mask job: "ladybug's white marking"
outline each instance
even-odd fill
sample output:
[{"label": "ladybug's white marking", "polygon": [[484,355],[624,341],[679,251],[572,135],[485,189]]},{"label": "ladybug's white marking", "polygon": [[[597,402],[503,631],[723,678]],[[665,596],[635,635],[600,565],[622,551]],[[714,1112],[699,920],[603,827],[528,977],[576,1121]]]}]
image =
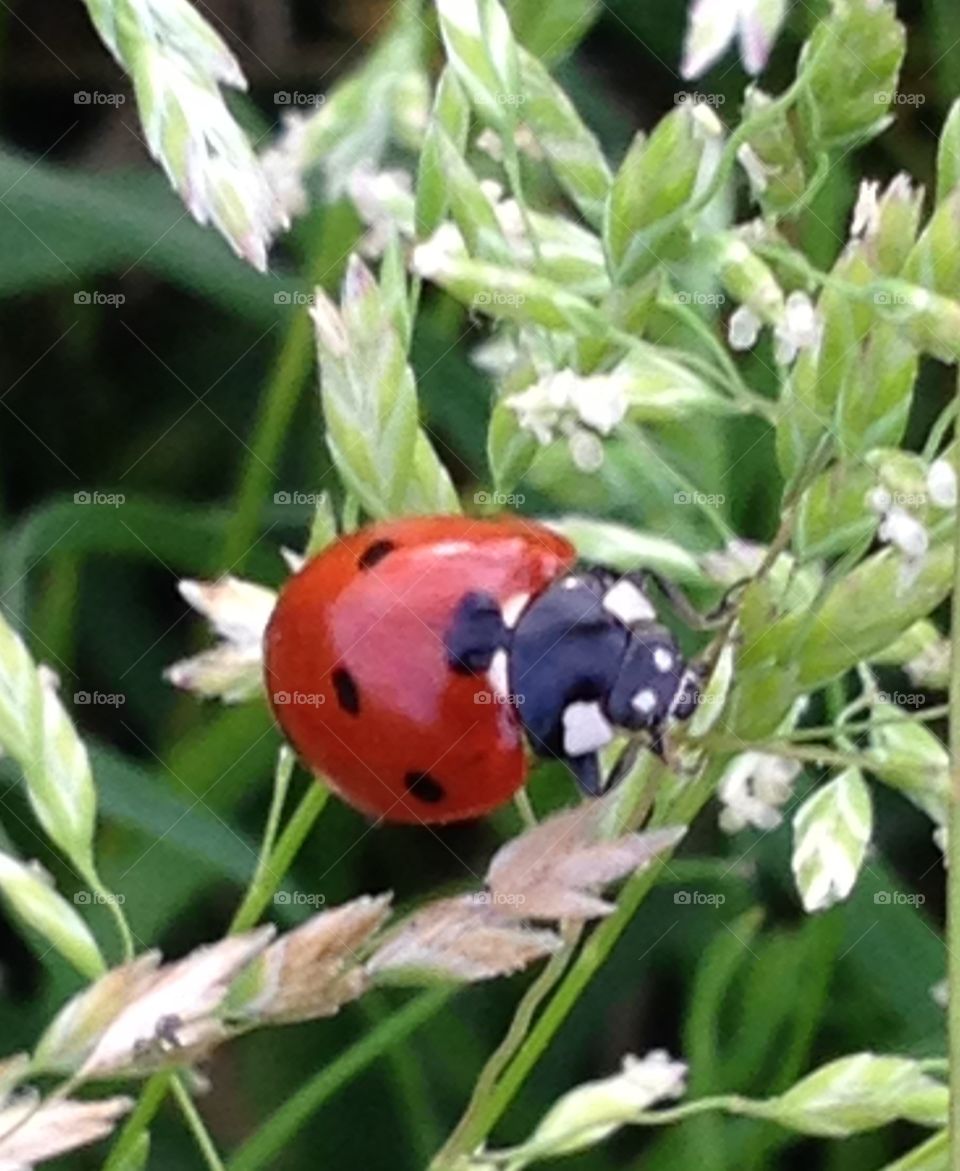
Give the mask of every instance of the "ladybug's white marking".
[{"label": "ladybug's white marking", "polygon": [[562,588],[567,590],[576,589],[581,583],[578,578],[571,576],[564,579],[561,584]]},{"label": "ladybug's white marking", "polygon": [[665,647],[657,647],[654,652],[653,657],[655,665],[660,672],[668,672],[674,667],[674,657]]},{"label": "ladybug's white marking", "polygon": [[530,593],[521,593],[507,599],[502,608],[502,617],[504,625],[509,629],[514,629],[530,598]]},{"label": "ladybug's white marking", "polygon": [[631,705],[638,713],[646,715],[652,713],[657,707],[658,699],[654,690],[650,688],[645,688],[638,691],[632,698]]},{"label": "ladybug's white marking", "polygon": [[508,694],[508,670],[509,664],[507,651],[501,648],[493,654],[487,676],[490,686],[496,695],[504,697]]},{"label": "ladybug's white marking", "polygon": [[565,754],[572,757],[584,755],[598,750],[612,741],[614,734],[613,729],[602,713],[598,702],[575,701],[567,706],[563,714],[564,739],[563,744]]},{"label": "ladybug's white marking", "polygon": [[639,588],[629,581],[621,580],[606,593],[603,600],[603,608],[626,625],[644,621],[651,621],[657,616],[653,606]]},{"label": "ladybug's white marking", "polygon": [[459,540],[439,541],[431,546],[430,551],[431,556],[454,556],[473,552],[473,547],[469,541]]}]

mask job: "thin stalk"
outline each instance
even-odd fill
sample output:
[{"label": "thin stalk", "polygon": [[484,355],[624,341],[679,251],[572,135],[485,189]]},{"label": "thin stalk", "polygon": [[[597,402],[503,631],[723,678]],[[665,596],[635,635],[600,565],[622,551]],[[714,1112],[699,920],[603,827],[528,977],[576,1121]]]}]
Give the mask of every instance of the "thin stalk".
[{"label": "thin stalk", "polygon": [[[951,788],[949,808],[946,881],[947,889],[948,1018],[948,1052],[950,1060],[950,1097],[949,1116],[951,1167],[960,1167],[960,607],[957,600],[960,595],[960,507],[955,512],[953,588],[951,598],[951,657],[949,699],[949,747]],[[958,374],[957,397],[960,405],[960,374]]]},{"label": "thin stalk", "polygon": [[310,1119],[319,1107],[393,1045],[401,1043],[407,1036],[433,1016],[453,995],[456,990],[450,986],[426,991],[404,1005],[321,1070],[283,1103],[251,1137],[235,1153],[227,1164],[228,1171],[257,1171],[261,1168],[272,1167],[288,1143]]},{"label": "thin stalk", "polygon": [[181,1112],[185,1119],[210,1171],[224,1171],[224,1165],[211,1136],[192,1098],[184,1086],[179,1074],[172,1079],[172,1089]]},{"label": "thin stalk", "polygon": [[295,760],[294,754],[286,745],[280,749],[274,774],[273,791],[259,856],[254,874],[240,908],[236,912],[234,922],[240,919],[245,906],[248,899],[252,899],[254,891],[259,891],[270,881],[272,857],[283,809],[287,794]]},{"label": "thin stalk", "polygon": [[173,1075],[170,1071],[164,1071],[153,1075],[146,1083],[136,1107],[125,1123],[117,1138],[101,1171],[119,1171],[127,1165],[142,1136],[146,1132],[166,1097]]},{"label": "thin stalk", "polygon": [[287,873],[312,826],[325,805],[330,791],[318,780],[313,780],[309,785],[300,803],[281,835],[266,864],[258,869],[244,898],[234,917],[230,927],[230,933],[239,933],[250,929],[255,925]]}]

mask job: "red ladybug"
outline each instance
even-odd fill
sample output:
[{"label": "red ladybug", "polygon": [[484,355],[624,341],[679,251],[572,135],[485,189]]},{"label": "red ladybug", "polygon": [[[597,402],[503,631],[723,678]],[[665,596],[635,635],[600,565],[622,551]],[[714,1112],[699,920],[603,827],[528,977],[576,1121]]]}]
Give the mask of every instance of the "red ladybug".
[{"label": "red ladybug", "polygon": [[346,801],[369,815],[396,821],[435,823],[476,817],[505,802],[524,782],[527,772],[525,740],[537,755],[565,760],[588,793],[602,792],[598,753],[620,729],[645,733],[659,752],[664,721],[689,715],[696,701],[696,684],[671,635],[658,624],[641,575],[618,577],[603,569],[574,570],[576,553],[567,540],[540,524],[515,518],[477,519],[443,516],[378,523],[336,541],[291,578],[282,591],[265,636],[266,687],[276,718],[301,757]]}]

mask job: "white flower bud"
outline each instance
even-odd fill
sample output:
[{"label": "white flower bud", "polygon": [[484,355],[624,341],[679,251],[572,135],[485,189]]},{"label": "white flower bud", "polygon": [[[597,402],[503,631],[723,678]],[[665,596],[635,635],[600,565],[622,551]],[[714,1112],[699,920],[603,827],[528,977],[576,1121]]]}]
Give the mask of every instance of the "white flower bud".
[{"label": "white flower bud", "polygon": [[954,509],[957,504],[958,493],[957,476],[952,464],[944,459],[938,459],[933,462],[927,474],[927,487],[931,500],[936,506],[947,509]]}]

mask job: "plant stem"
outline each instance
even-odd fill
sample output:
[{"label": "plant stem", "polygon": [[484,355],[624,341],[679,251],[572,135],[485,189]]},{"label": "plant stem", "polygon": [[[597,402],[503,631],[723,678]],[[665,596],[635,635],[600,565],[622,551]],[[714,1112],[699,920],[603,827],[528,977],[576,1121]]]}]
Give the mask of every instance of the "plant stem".
[{"label": "plant stem", "polygon": [[187,1122],[208,1167],[212,1171],[224,1171],[224,1166],[211,1136],[192,1098],[184,1086],[180,1076],[176,1075],[172,1080],[172,1088],[182,1114]]},{"label": "plant stem", "polygon": [[[951,598],[951,654],[949,700],[949,747],[951,788],[949,806],[946,883],[947,888],[948,1021],[948,1051],[950,1059],[950,1166],[960,1167],[960,606],[957,599],[960,594],[960,507],[955,512],[953,587]],[[960,374],[958,374],[957,395],[960,404]]]},{"label": "plant stem", "polygon": [[488,1060],[477,1080],[469,1103],[458,1124],[430,1165],[436,1171],[455,1164],[458,1152],[475,1124],[475,1119],[482,1110],[486,1099],[494,1092],[497,1081],[527,1036],[536,1012],[546,997],[564,974],[583,929],[577,929],[569,934],[564,950],[555,954],[521,999],[507,1032],[500,1044]]},{"label": "plant stem", "polygon": [[142,1135],[144,1135],[163,1102],[165,1098],[173,1076],[169,1071],[153,1075],[146,1083],[136,1107],[124,1125],[101,1171],[120,1171],[128,1162]]},{"label": "plant stem", "polygon": [[[666,852],[629,880],[622,890],[616,909],[589,937],[541,1015],[528,1033],[511,1061],[483,1101],[473,1102],[451,1138],[433,1165],[433,1171],[445,1171],[457,1167],[457,1161],[479,1147],[508,1107],[560,1027],[579,1000],[583,991],[602,966],[644,899],[656,883],[671,854]],[[674,800],[653,815],[651,825],[688,825],[710,797],[727,757],[720,754],[700,778],[677,790]]]},{"label": "plant stem", "polygon": [[312,780],[266,862],[258,867],[244,898],[234,917],[230,927],[230,933],[238,933],[248,930],[255,925],[285,876],[317,817],[324,807],[330,792],[319,780]]},{"label": "plant stem", "polygon": [[391,1046],[398,1043],[436,1013],[454,994],[456,988],[444,987],[423,993],[407,1003],[345,1051],[308,1081],[270,1116],[261,1128],[244,1143],[228,1162],[228,1171],[259,1171],[261,1167],[272,1166],[286,1145],[325,1101],[356,1076]]}]

